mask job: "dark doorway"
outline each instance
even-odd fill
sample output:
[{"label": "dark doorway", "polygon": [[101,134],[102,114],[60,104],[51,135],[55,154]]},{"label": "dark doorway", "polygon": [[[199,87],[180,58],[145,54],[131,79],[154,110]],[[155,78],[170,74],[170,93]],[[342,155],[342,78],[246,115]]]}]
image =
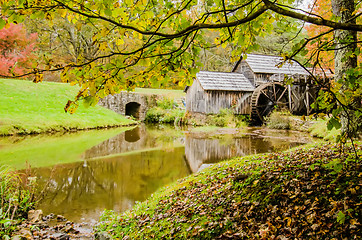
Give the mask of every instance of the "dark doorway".
[{"label": "dark doorway", "polygon": [[125,115],[127,116],[131,116],[135,118],[135,119],[139,119],[140,112],[138,111],[140,111],[140,107],[141,105],[139,103],[135,102],[129,102],[131,103],[127,103],[125,107]]}]

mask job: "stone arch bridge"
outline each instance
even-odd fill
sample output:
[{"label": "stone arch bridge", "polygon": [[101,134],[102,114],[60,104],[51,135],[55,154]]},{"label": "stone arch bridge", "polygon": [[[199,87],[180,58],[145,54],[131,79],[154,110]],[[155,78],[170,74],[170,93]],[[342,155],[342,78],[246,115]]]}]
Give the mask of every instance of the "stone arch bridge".
[{"label": "stone arch bridge", "polygon": [[132,92],[122,92],[114,95],[109,95],[99,101],[99,105],[109,109],[115,112],[125,116],[131,116],[138,120],[142,121],[145,119],[147,110],[151,107],[155,106],[157,98],[163,97],[155,94],[143,94]]}]

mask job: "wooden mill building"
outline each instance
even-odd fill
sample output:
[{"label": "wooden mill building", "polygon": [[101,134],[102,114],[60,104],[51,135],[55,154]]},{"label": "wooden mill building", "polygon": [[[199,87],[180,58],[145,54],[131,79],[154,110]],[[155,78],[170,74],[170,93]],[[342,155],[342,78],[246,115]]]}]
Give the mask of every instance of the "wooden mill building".
[{"label": "wooden mill building", "polygon": [[306,114],[310,114],[310,104],[316,96],[316,90],[311,87],[311,79],[309,73],[297,63],[293,61],[288,61],[283,63],[283,58],[276,56],[250,54],[245,58],[241,58],[236,64],[231,73],[201,71],[197,74],[192,86],[186,88],[186,109],[191,113],[214,114],[219,113],[220,109],[226,108],[232,109],[235,114],[250,114],[251,118],[257,121],[262,122],[267,115],[276,107],[288,109],[293,113]]},{"label": "wooden mill building", "polygon": [[237,73],[211,72],[203,71],[196,74],[196,78],[191,87],[186,87],[186,110],[195,113],[203,113],[207,114],[211,113],[215,114],[219,113],[221,109],[232,108],[235,114],[250,114],[250,97],[255,88],[252,84],[243,74]]}]

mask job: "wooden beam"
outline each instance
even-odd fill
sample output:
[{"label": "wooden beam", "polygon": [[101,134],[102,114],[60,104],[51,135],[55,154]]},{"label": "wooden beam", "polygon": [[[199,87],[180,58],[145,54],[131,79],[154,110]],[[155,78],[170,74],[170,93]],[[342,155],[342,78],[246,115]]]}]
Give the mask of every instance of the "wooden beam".
[{"label": "wooden beam", "polygon": [[310,109],[309,94],[309,85],[305,76],[306,88],[306,101],[307,107],[306,105],[307,109],[307,115],[311,114],[310,113]]},{"label": "wooden beam", "polygon": [[291,91],[291,87],[292,86],[288,85],[288,94],[289,106],[289,110],[292,111],[292,100]]}]

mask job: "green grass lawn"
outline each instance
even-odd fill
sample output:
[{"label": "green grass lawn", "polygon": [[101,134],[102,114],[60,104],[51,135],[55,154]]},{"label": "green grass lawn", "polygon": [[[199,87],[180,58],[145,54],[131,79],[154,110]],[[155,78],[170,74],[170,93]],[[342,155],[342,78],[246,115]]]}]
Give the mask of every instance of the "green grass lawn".
[{"label": "green grass lawn", "polygon": [[78,87],[67,84],[60,83],[44,82],[36,84],[29,81],[8,79],[0,79],[0,135],[26,134],[77,129],[87,129],[105,127],[127,125],[134,123],[134,121],[127,119],[123,116],[112,111],[99,106],[86,108],[82,103],[74,114],[65,113],[64,106],[69,99],[73,99],[77,92]]}]

